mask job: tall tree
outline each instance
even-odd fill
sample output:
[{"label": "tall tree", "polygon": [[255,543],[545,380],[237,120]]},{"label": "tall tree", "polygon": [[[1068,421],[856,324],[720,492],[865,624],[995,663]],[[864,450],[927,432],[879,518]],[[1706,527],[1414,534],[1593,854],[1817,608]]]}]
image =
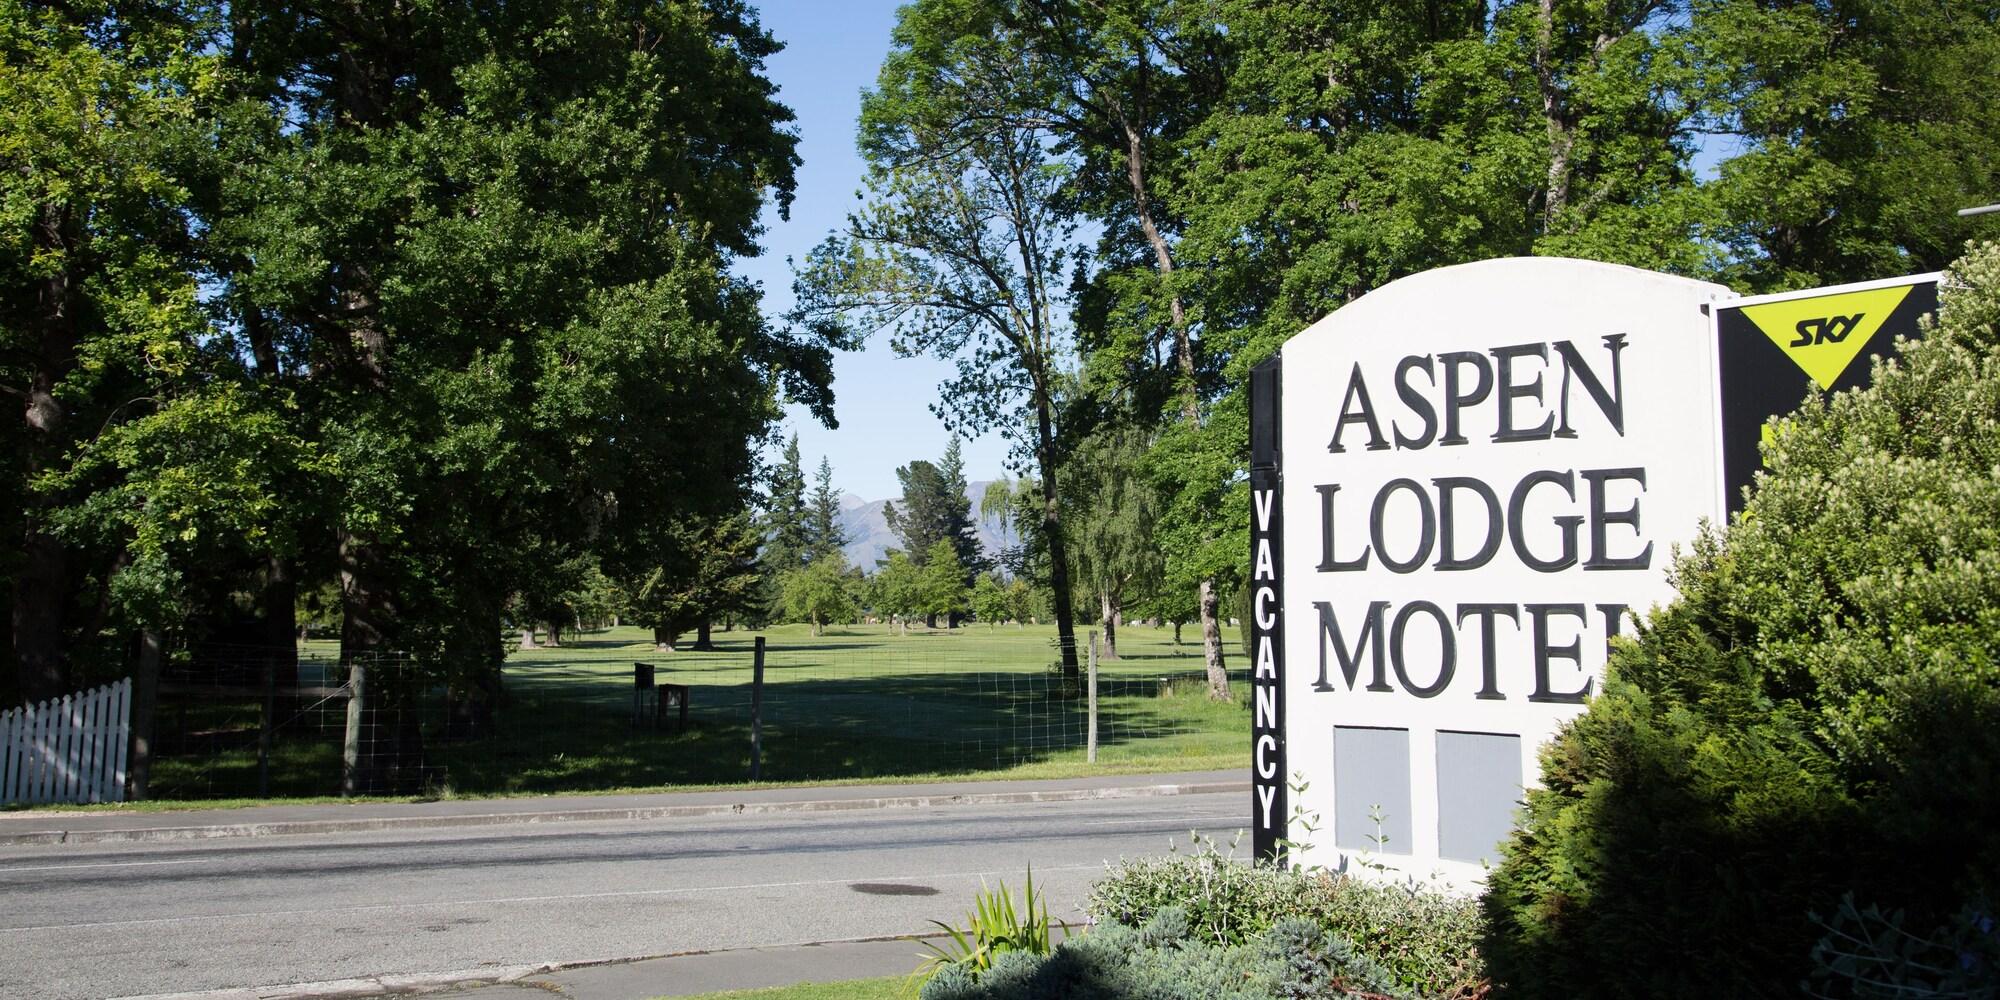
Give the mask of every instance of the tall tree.
[{"label": "tall tree", "polygon": [[807,501],[807,478],[803,469],[797,435],[793,434],[787,441],[778,465],[771,472],[765,507],[765,525],[767,540],[763,560],[772,574],[781,574],[808,563],[813,545],[812,510]]},{"label": "tall tree", "polygon": [[[1104,657],[1117,659],[1117,635],[1127,605],[1144,600],[1163,583],[1164,559],[1154,528],[1159,515],[1159,501],[1144,467],[1149,443],[1143,430],[1113,425],[1100,430],[1079,444],[1067,459],[1065,489],[1072,492],[1079,581],[1097,596],[1104,638]],[[1227,674],[1211,678],[1216,698],[1228,698]]]},{"label": "tall tree", "polygon": [[1016,504],[1016,484],[1003,472],[1000,477],[988,482],[982,492],[977,508],[980,520],[993,523],[998,529],[1000,541],[999,550],[993,553],[990,561],[1003,575],[1012,558],[1010,550],[1015,547],[1011,540]]},{"label": "tall tree", "polygon": [[674,650],[679,635],[691,629],[697,632],[694,650],[712,649],[711,628],[717,618],[748,612],[763,601],[757,552],[763,540],[756,520],[747,510],[713,522],[676,524],[672,529],[680,542],[670,548],[675,558],[651,569],[632,589],[628,612],[633,622],[652,630],[656,650]]},{"label": "tall tree", "polygon": [[894,620],[902,634],[907,635],[909,618],[924,613],[923,573],[921,569],[902,550],[891,550],[872,579],[873,602],[877,610],[889,616]]},{"label": "tall tree", "polygon": [[940,463],[919,460],[896,470],[903,489],[901,508],[891,502],[884,505],[884,518],[889,528],[896,533],[917,566],[926,566],[937,544],[944,541],[954,552],[954,562],[966,576],[966,585],[986,565],[971,515],[971,500],[964,474],[958,439],[954,437]]},{"label": "tall tree", "polygon": [[843,549],[847,541],[844,527],[841,522],[840,496],[832,484],[832,471],[829,460],[823,456],[815,477],[809,510],[810,515],[808,553],[812,559],[822,558]]},{"label": "tall tree", "polygon": [[[1079,306],[1078,332],[1090,371],[1099,372],[1135,411],[1200,428],[1204,399],[1215,383],[1198,352],[1199,313],[1190,308],[1177,245],[1184,223],[1172,197],[1187,161],[1176,153],[1225,92],[1228,37],[1212,15],[1215,5],[1181,0],[1116,0],[1089,4],[1072,0],[921,0],[905,17],[923,41],[910,47],[905,74],[937,89],[968,79],[964,101],[931,101],[926,125],[946,135],[986,129],[995,121],[1048,131],[1072,168],[1066,204],[1094,220],[1100,233],[1091,281]],[[1211,676],[1225,684],[1214,578],[1198,579]],[[986,40],[974,46],[955,42],[967,36]]]},{"label": "tall tree", "polygon": [[949,628],[967,608],[970,588],[966,582],[964,568],[959,561],[956,549],[948,539],[939,539],[929,550],[920,570],[921,611],[933,628],[940,615],[946,619]]},{"label": "tall tree", "polygon": [[[318,528],[343,596],[342,655],[352,658],[398,649],[444,666],[454,685],[489,691],[498,686],[498,625],[507,593],[573,557],[592,555],[619,580],[661,563],[669,524],[738,510],[782,388],[824,412],[825,351],[775,336],[758,316],[756,288],[726,275],[731,257],[756,252],[757,216],[767,190],[788,201],[796,141],[760,65],[777,47],[741,5],[725,0],[661,0],[616,9],[572,3],[501,7],[368,5],[332,12],[318,5],[265,0],[230,7],[243,104],[283,112],[283,129],[239,133],[246,144],[217,185],[222,214],[209,234],[223,295],[265,338],[298,392],[301,435],[326,453],[331,515]],[[371,686],[386,708],[415,693],[386,676]]]},{"label": "tall tree", "polygon": [[1709,87],[1703,125],[1742,152],[1723,161],[1713,188],[1719,207],[1718,233],[1733,257],[1723,276],[1745,290],[1766,291],[1940,269],[1960,254],[1969,240],[1997,232],[1990,218],[1959,218],[1954,210],[2000,197],[2000,117],[1993,114],[1989,69],[2000,60],[2000,12],[1990,0],[1967,4],[1936,0],[1839,0],[1822,4],[1744,2],[1697,8],[1687,34]]},{"label": "tall tree", "polygon": [[[195,219],[185,210],[196,159],[214,133],[213,100],[224,70],[215,52],[216,12],[200,4],[12,4],[0,8],[0,390],[18,407],[0,437],[6,451],[5,486],[14,678],[25,699],[48,698],[80,680],[67,654],[76,643],[94,641],[102,610],[120,604],[112,584],[159,616],[183,610],[162,604],[186,595],[174,567],[163,563],[171,542],[148,550],[141,570],[118,547],[129,533],[109,524],[66,535],[58,526],[64,507],[92,502],[92,490],[118,481],[108,474],[141,458],[128,440],[122,458],[101,457],[95,475],[70,474],[69,461],[121,420],[149,416],[156,429],[182,418],[193,424],[229,405],[255,410],[258,400],[179,404],[204,367],[197,349],[206,324],[198,303]],[[242,442],[200,445],[188,460],[220,473],[231,468],[220,456]],[[214,515],[216,496],[184,491],[159,502]],[[216,483],[219,493],[243,487],[255,501],[257,472]],[[127,504],[103,504],[123,518],[170,526]],[[254,420],[238,429],[248,433],[265,425]],[[254,507],[238,516],[262,521]]]}]

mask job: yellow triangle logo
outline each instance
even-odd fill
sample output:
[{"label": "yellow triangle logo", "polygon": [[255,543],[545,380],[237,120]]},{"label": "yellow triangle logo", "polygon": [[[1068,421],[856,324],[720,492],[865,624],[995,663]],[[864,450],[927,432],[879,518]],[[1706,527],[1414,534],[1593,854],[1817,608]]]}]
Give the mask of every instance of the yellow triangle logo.
[{"label": "yellow triangle logo", "polygon": [[1789,300],[1742,307],[1742,313],[1822,388],[1829,390],[1911,290],[1911,284],[1869,290]]}]

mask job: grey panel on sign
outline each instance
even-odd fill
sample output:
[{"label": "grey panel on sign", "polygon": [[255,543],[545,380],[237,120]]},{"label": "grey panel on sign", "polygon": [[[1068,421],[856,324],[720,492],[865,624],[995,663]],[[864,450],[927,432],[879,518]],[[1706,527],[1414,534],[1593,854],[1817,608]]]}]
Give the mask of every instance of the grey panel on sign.
[{"label": "grey panel on sign", "polygon": [[1409,735],[1407,730],[1353,727],[1334,727],[1334,829],[1337,848],[1385,854],[1408,854],[1412,851]]},{"label": "grey panel on sign", "polygon": [[1499,846],[1512,830],[1515,812],[1522,797],[1520,736],[1510,735],[1439,731],[1437,735],[1437,787],[1439,799],[1439,856],[1452,860],[1497,862]]}]

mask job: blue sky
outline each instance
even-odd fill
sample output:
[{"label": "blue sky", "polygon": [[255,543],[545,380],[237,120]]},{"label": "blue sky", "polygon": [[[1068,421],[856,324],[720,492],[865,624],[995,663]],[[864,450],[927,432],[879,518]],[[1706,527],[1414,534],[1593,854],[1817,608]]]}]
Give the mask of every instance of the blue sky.
[{"label": "blue sky", "polygon": [[[887,50],[899,0],[764,0],[758,5],[764,26],[787,47],[767,62],[766,73],[781,88],[779,98],[793,110],[801,139],[797,197],[789,221],[779,219],[774,209],[765,211],[764,255],[738,262],[737,273],[763,285],[765,314],[776,324],[793,302],[788,257],[801,259],[830,232],[842,227],[862,184],[864,166],[853,145],[861,90],[871,84]],[[883,337],[834,360],[837,430],[828,430],[798,406],[788,407],[782,432],[797,433],[809,475],[824,455],[832,462],[835,488],[871,501],[901,494],[893,470],[917,458],[935,459],[944,451],[949,435],[928,408],[951,366],[933,358],[896,358]],[[990,479],[1002,475],[1008,444],[993,433],[964,445],[968,479]],[[1711,140],[1698,153],[1694,162],[1700,177],[1713,178],[1717,162],[1736,151]]]},{"label": "blue sky", "polygon": [[[794,111],[801,140],[797,195],[789,222],[766,210],[763,257],[739,261],[736,272],[763,285],[765,314],[777,323],[793,301],[787,257],[801,259],[830,232],[842,226],[862,183],[864,167],[853,145],[861,89],[871,85],[888,47],[896,0],[764,0],[759,6],[763,25],[788,47],[767,62],[767,74],[781,88],[779,99]],[[809,475],[823,454],[832,462],[835,488],[871,500],[900,496],[894,469],[916,458],[935,459],[945,450],[949,435],[928,408],[950,366],[935,359],[896,358],[884,338],[870,342],[863,351],[839,354],[835,362],[836,430],[827,430],[800,407],[788,407],[783,432],[796,432]],[[964,445],[968,479],[991,479],[1001,474],[1008,444],[994,434]]]}]

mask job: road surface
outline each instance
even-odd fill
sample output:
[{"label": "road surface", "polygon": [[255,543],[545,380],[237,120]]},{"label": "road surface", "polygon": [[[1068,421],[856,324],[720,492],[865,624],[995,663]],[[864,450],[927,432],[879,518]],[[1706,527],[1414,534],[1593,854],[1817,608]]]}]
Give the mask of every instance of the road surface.
[{"label": "road surface", "polygon": [[1196,829],[1226,845],[1247,820],[1247,798],[1229,793],[1007,805],[727,815],[661,820],[250,838],[202,843],[0,848],[0,997],[99,998],[536,963],[624,959],[693,951],[856,939],[930,931],[930,919],[959,921],[983,881],[1018,888],[1030,863],[1057,919],[1078,917],[1089,885],[1112,859],[1164,852]]}]

